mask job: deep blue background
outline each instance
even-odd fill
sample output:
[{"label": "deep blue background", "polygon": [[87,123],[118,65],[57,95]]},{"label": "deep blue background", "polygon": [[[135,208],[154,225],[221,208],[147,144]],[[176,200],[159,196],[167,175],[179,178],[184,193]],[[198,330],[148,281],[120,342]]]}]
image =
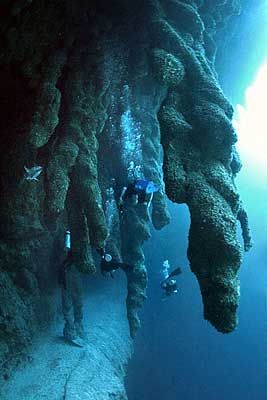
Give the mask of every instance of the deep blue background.
[{"label": "deep blue background", "polygon": [[[130,364],[126,381],[128,390],[129,400],[193,400],[199,399],[212,400],[262,400],[267,398],[267,242],[267,194],[265,178],[249,174],[249,165],[240,173],[239,188],[250,217],[254,246],[246,255],[240,271],[241,287],[241,303],[238,311],[240,323],[237,330],[233,333],[225,335],[217,332],[202,318],[202,306],[200,292],[196,279],[190,270],[186,256],[189,216],[186,206],[170,205],[172,224],[161,232],[154,232],[154,236],[146,247],[146,253],[149,276],[148,299],[142,314],[142,328],[135,342],[135,354]],[[172,267],[181,266],[184,272],[179,278],[180,293],[163,302],[159,299],[161,295],[159,286],[161,278],[160,272],[162,261],[168,258]]]},{"label": "deep blue background", "polygon": [[[141,313],[142,327],[135,341],[135,353],[129,367],[126,382],[129,400],[267,400],[267,171],[256,170],[243,158],[245,164],[237,180],[238,188],[248,213],[254,242],[254,246],[245,256],[240,270],[241,290],[241,300],[238,312],[240,322],[236,331],[226,335],[219,333],[203,319],[201,297],[196,279],[190,270],[186,256],[189,215],[186,207],[169,204],[173,222],[161,232],[154,232],[152,240],[146,245],[146,257],[149,276],[148,299]],[[251,83],[261,63],[267,56],[267,4],[266,0],[245,1],[245,8],[236,26],[233,38],[227,40],[217,67],[221,75],[219,76],[223,89],[234,104],[243,100],[246,87]],[[179,294],[164,302],[160,300],[161,295],[159,286],[161,279],[160,269],[165,258],[169,260],[172,267],[181,266],[184,273],[178,277],[180,288]]]}]

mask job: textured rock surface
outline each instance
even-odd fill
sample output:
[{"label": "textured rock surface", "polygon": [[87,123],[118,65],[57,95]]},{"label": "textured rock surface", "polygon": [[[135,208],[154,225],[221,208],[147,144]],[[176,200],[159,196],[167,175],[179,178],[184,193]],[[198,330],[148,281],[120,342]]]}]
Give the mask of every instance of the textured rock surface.
[{"label": "textured rock surface", "polygon": [[[131,336],[135,335],[140,323],[137,311],[145,299],[147,278],[142,244],[150,238],[149,224],[160,230],[170,221],[165,202],[165,190],[171,201],[188,204],[191,217],[188,254],[192,271],[196,274],[203,297],[204,315],[220,332],[230,332],[235,328],[239,293],[238,271],[243,251],[237,239],[237,223],[241,224],[245,251],[251,246],[247,216],[233,181],[241,166],[235,149],[236,135],[231,122],[233,109],[220,88],[214,66],[217,35],[232,15],[240,11],[240,1],[208,1],[148,0],[131,3],[125,0],[107,1],[32,1],[4,2],[0,15],[0,99],[1,103],[0,136],[0,247],[1,251],[0,272],[0,362],[5,363],[28,344],[37,330],[48,325],[57,312],[51,299],[56,286],[56,268],[62,257],[64,230],[71,229],[75,261],[82,272],[92,274],[96,268],[93,249],[106,246],[116,259],[133,264],[133,273],[127,273],[128,290],[126,304]],[[156,182],[161,189],[153,198],[151,216],[144,205],[126,204],[123,215],[119,214],[117,204],[123,186],[134,177],[146,177]],[[24,167],[40,165],[43,169],[38,182],[24,179]]]},{"label": "textured rock surface", "polygon": [[[90,284],[90,292],[94,291],[94,296],[90,296],[85,303],[86,316],[85,321],[85,326],[88,331],[87,339],[88,343],[86,347],[81,349],[64,342],[60,336],[62,328],[61,323],[54,324],[49,331],[48,335],[42,335],[34,344],[31,351],[24,355],[24,365],[11,375],[8,381],[1,380],[0,396],[2,400],[31,400],[38,399],[57,400],[61,399],[76,400],[94,400],[127,399],[123,383],[126,365],[131,353],[131,340],[129,335],[123,302],[124,293],[119,286],[106,281],[102,286],[106,293],[96,292]],[[59,298],[53,299],[57,303]]]},{"label": "textured rock surface", "polygon": [[[221,91],[210,61],[205,52],[206,46],[203,40],[204,25],[200,14],[209,12],[210,19],[215,9],[205,3],[198,12],[196,7],[177,1],[161,1],[162,11],[151,22],[151,40],[161,49],[161,54],[170,54],[184,67],[184,73],[176,89],[167,79],[168,94],[162,105],[159,115],[161,130],[161,138],[164,151],[164,176],[167,194],[173,202],[188,204],[191,217],[188,254],[192,270],[197,276],[201,290],[204,308],[204,316],[221,332],[231,332],[236,326],[236,310],[239,300],[239,281],[236,274],[241,262],[241,248],[237,238],[237,222],[243,212],[240,200],[233,181],[234,175],[231,165],[236,137],[231,121],[233,112],[230,104]],[[251,245],[248,231],[241,223],[246,251]],[[162,62],[161,57],[155,57],[156,70],[160,70]],[[228,13],[236,11],[231,8]],[[176,12],[176,19],[172,18]]]}]

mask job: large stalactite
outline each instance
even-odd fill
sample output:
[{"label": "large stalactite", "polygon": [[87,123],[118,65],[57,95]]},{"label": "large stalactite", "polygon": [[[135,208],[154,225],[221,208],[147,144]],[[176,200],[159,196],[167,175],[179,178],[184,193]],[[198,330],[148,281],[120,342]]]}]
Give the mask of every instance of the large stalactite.
[{"label": "large stalactite", "polygon": [[[192,270],[197,277],[201,290],[204,308],[204,315],[220,332],[231,332],[237,325],[236,314],[240,293],[237,272],[240,265],[242,250],[237,238],[237,224],[239,217],[244,211],[234,183],[235,172],[232,167],[234,148],[237,137],[231,122],[233,114],[232,106],[223,94],[210,61],[206,56],[203,37],[205,26],[201,18],[202,7],[199,11],[195,6],[176,1],[162,2],[162,12],[155,16],[151,24],[152,41],[156,45],[154,62],[159,75],[159,79],[168,86],[168,94],[162,105],[159,115],[162,143],[164,151],[164,173],[167,194],[172,201],[179,203],[186,203],[189,207],[191,219],[188,254]],[[242,225],[245,249],[250,248],[250,238],[246,227]],[[177,79],[173,83],[173,75]],[[166,68],[162,68],[164,61]],[[181,17],[183,23],[179,23]]]},{"label": "large stalactite", "polygon": [[[126,303],[131,335],[135,335],[140,323],[137,311],[145,299],[147,277],[142,246],[150,237],[150,222],[159,230],[170,222],[166,204],[166,194],[172,202],[188,204],[191,218],[188,255],[192,271],[199,281],[204,307],[204,315],[220,332],[231,332],[237,324],[236,314],[239,298],[239,282],[237,274],[242,258],[242,249],[237,239],[237,225],[240,220],[246,251],[251,246],[247,218],[234,182],[240,164],[235,149],[236,135],[232,125],[233,108],[220,88],[214,66],[216,55],[216,35],[230,16],[239,11],[239,1],[202,1],[152,0],[136,2],[133,7],[128,1],[93,2],[84,0],[62,1],[5,1],[0,16],[1,38],[0,70],[1,122],[0,151],[1,155],[0,266],[0,363],[30,342],[40,323],[39,310],[47,300],[50,311],[53,307],[46,298],[47,289],[55,279],[54,264],[59,261],[64,229],[71,228],[75,261],[83,273],[94,273],[96,268],[93,249],[106,247],[116,258],[134,265],[134,271],[127,273],[128,293]],[[140,173],[159,184],[161,190],[154,196],[151,218],[145,206],[127,204],[123,217],[119,216],[117,205],[120,192],[129,177],[129,161],[140,167]],[[39,164],[44,168],[38,182],[24,180],[24,168]],[[122,149],[128,130],[135,134],[134,139],[138,141],[128,159]],[[49,325],[50,312],[45,317]]]}]

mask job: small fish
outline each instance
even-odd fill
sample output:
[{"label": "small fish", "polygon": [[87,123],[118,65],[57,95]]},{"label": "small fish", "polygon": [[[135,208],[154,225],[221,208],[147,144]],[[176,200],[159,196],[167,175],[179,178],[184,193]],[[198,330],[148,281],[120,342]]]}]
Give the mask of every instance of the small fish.
[{"label": "small fish", "polygon": [[32,181],[33,180],[38,181],[37,177],[41,174],[42,170],[42,167],[40,166],[35,166],[31,168],[26,168],[28,167],[24,166],[25,174],[25,179],[28,180]]}]

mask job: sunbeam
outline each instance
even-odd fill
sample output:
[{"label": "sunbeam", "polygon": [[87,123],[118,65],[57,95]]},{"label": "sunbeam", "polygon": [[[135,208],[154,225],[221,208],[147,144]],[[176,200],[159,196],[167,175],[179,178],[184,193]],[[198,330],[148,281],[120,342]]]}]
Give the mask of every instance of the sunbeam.
[{"label": "sunbeam", "polygon": [[267,112],[266,108],[267,100],[267,61],[260,68],[252,85],[247,88],[245,99],[245,105],[238,104],[236,108],[236,116],[234,120],[234,125],[238,133],[238,141],[237,146],[242,158],[252,172],[266,176],[267,172]]}]

